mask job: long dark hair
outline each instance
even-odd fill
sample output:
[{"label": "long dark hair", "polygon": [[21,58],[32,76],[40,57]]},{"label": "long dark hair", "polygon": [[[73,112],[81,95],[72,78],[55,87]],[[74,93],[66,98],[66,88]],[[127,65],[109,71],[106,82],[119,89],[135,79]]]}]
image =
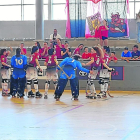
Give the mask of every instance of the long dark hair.
[{"label": "long dark hair", "polygon": [[4,52],[8,50],[5,49],[1,49],[0,52],[0,56],[3,55]]},{"label": "long dark hair", "polygon": [[41,46],[39,42],[37,40],[37,45],[40,50],[41,48]]},{"label": "long dark hair", "polygon": [[18,48],[16,50],[16,57],[20,57],[21,50],[22,49]]},{"label": "long dark hair", "polygon": [[106,50],[107,53],[110,53],[110,47],[108,46],[103,46],[103,49]]},{"label": "long dark hair", "polygon": [[98,47],[93,47],[93,48],[96,52],[97,55],[101,58],[105,57],[104,56],[102,49]]}]

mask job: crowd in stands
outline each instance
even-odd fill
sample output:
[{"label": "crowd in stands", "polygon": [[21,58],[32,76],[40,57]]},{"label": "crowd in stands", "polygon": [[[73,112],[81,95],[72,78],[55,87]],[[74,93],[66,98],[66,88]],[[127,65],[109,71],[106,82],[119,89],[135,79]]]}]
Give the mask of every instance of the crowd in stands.
[{"label": "crowd in stands", "polygon": [[[35,42],[35,46],[38,46],[39,50],[39,57],[40,59],[44,59],[46,58],[48,54],[48,50],[51,48],[53,48],[55,49],[55,53],[57,57],[57,59],[63,59],[67,57],[69,57],[74,54],[80,54],[82,57],[82,59],[87,59],[89,60],[95,57],[96,54],[95,53],[94,49],[92,48],[89,49],[89,47],[84,47],[84,44],[79,44],[76,49],[72,52],[71,47],[70,49],[68,41],[66,41],[65,40],[64,45],[61,40],[61,36],[57,33],[57,29],[54,29],[54,33],[50,35],[50,44],[47,43],[49,42],[44,42],[44,46],[42,48],[39,42]],[[140,51],[138,49],[138,45],[134,45],[132,51],[133,52],[129,51],[128,47],[125,47],[124,50],[121,55],[121,59],[125,61],[129,62],[129,60],[136,60],[140,59]],[[118,59],[115,54],[115,51],[112,51],[110,54],[109,62],[110,61],[112,61],[116,63],[118,60]],[[22,54],[26,55],[27,51],[25,47],[24,48],[24,43],[21,43],[20,47],[21,49],[21,54]],[[84,51],[81,55],[81,50],[84,49]]]}]

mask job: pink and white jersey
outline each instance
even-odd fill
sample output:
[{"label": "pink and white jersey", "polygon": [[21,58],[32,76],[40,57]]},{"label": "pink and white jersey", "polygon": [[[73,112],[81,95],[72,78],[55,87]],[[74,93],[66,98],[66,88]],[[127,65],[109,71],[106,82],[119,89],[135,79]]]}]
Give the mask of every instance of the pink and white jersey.
[{"label": "pink and white jersey", "polygon": [[[109,55],[105,53],[104,56],[103,60],[106,65],[108,66],[109,64]],[[102,64],[101,69],[106,69]]]},{"label": "pink and white jersey", "polygon": [[34,65],[32,66],[36,67],[36,58],[38,61],[39,57],[39,53],[35,53],[30,56],[30,60],[29,64]]},{"label": "pink and white jersey", "polygon": [[94,68],[99,69],[97,68],[101,65],[100,64],[104,63],[103,59],[102,59],[97,55],[94,56],[94,61],[91,65],[90,68],[92,69]]},{"label": "pink and white jersey", "polygon": [[79,54],[80,56],[80,48],[76,48],[74,51],[74,54]]},{"label": "pink and white jersey", "polygon": [[5,56],[6,55],[1,55],[1,64],[3,62],[7,64],[7,55]]},{"label": "pink and white jersey", "polygon": [[62,59],[61,53],[61,49],[64,48],[64,47],[63,43],[61,48],[59,47],[61,46],[56,45],[56,50],[55,48],[56,52],[56,55],[58,59]]},{"label": "pink and white jersey", "polygon": [[54,55],[49,56],[51,55],[47,56],[45,62],[46,62],[48,66],[56,66],[55,58],[56,59],[58,58],[56,57],[58,56]]}]

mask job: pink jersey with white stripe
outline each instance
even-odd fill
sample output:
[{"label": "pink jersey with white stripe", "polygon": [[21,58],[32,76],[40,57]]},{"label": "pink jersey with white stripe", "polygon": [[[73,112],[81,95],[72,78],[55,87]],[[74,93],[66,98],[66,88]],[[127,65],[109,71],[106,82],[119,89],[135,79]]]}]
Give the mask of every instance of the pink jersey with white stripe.
[{"label": "pink jersey with white stripe", "polygon": [[100,64],[104,63],[103,59],[102,59],[96,54],[94,57],[94,61],[91,65],[90,68],[91,66],[91,70],[94,66],[94,68],[99,69],[97,68],[101,65]]},{"label": "pink jersey with white stripe", "polygon": [[32,64],[35,68],[37,64],[36,63],[36,58],[38,61],[39,57],[39,53],[35,53],[31,55],[29,64]]},{"label": "pink jersey with white stripe", "polygon": [[3,55],[1,55],[1,64],[3,62],[7,64],[7,56]]},{"label": "pink jersey with white stripe", "polygon": [[74,51],[74,54],[79,54],[80,56],[80,48],[76,48]]},{"label": "pink jersey with white stripe", "polygon": [[46,62],[48,66],[56,66],[55,58],[56,59],[58,58],[56,57],[58,56],[54,55],[49,56],[51,55],[47,56],[45,62]]},{"label": "pink jersey with white stripe", "polygon": [[[109,64],[109,55],[105,53],[104,56],[103,60],[106,65],[108,66]],[[101,68],[103,69],[107,69],[102,65]]]}]

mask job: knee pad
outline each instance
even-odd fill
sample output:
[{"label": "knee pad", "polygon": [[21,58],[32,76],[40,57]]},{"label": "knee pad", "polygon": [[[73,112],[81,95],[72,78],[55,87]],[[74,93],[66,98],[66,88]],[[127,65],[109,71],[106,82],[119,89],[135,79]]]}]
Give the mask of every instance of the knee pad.
[{"label": "knee pad", "polygon": [[93,79],[89,79],[87,82],[88,85],[90,86],[94,84],[94,80]]},{"label": "knee pad", "polygon": [[47,81],[44,83],[49,84],[50,84],[50,81]]},{"label": "knee pad", "polygon": [[38,84],[38,80],[36,78],[34,81],[34,84]]},{"label": "knee pad", "polygon": [[99,84],[104,84],[104,79],[102,78],[100,79],[99,80]]},{"label": "knee pad", "polygon": [[109,83],[109,78],[104,78],[104,83]]},{"label": "knee pad", "polygon": [[8,83],[9,82],[8,79],[2,79],[2,83]]},{"label": "knee pad", "polygon": [[27,85],[31,85],[32,84],[32,80],[27,80]]},{"label": "knee pad", "polygon": [[53,85],[54,83],[55,85],[58,84],[58,81],[53,81]]}]

